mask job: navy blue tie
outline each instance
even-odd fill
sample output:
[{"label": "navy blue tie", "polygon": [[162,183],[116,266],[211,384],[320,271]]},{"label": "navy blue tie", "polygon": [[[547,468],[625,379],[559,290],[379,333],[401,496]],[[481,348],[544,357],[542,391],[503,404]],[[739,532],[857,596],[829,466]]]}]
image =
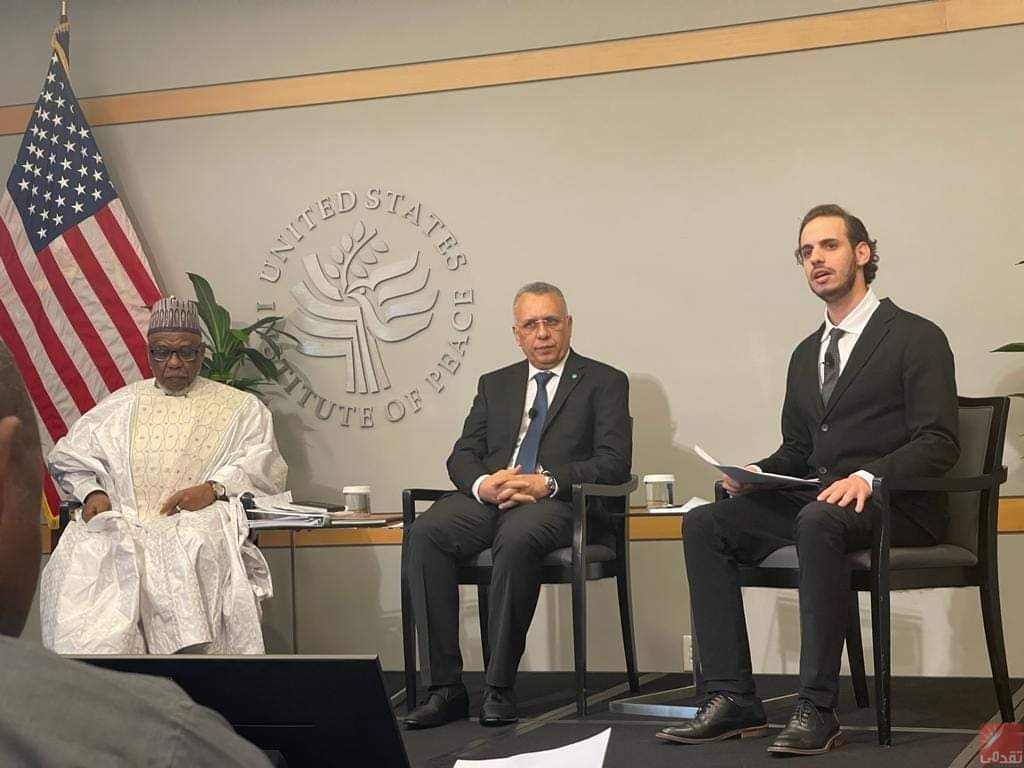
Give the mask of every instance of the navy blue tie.
[{"label": "navy blue tie", "polygon": [[536,473],[540,439],[549,405],[546,388],[547,383],[555,375],[548,371],[540,371],[533,377],[537,385],[537,390],[531,410],[532,414],[527,430],[520,448],[516,463],[520,465],[524,474],[531,474]]}]

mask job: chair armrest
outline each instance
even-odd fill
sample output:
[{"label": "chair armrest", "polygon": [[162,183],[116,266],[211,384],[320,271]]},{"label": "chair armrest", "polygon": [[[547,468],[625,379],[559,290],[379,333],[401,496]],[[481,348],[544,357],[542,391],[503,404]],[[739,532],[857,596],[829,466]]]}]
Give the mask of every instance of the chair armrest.
[{"label": "chair armrest", "polygon": [[619,498],[628,497],[638,486],[638,479],[636,475],[631,475],[628,481],[617,485],[589,483],[577,483],[572,485],[572,495],[574,503],[578,496],[584,499],[590,497]]},{"label": "chair armrest", "polygon": [[978,476],[958,478],[944,477],[940,478],[916,477],[875,477],[872,488],[873,492],[909,491],[964,492],[979,491],[997,487],[1007,480],[1007,467],[1000,467],[998,471],[988,474]]},{"label": "chair armrest", "polygon": [[447,490],[433,489],[412,488],[402,490],[402,499],[403,525],[410,525],[414,522],[416,515],[415,506],[417,501],[436,501],[446,494],[453,492],[454,489]]},{"label": "chair armrest", "polygon": [[74,512],[82,507],[82,503],[78,500],[73,498],[61,500],[59,508],[58,524],[58,530],[63,531],[71,521]]}]

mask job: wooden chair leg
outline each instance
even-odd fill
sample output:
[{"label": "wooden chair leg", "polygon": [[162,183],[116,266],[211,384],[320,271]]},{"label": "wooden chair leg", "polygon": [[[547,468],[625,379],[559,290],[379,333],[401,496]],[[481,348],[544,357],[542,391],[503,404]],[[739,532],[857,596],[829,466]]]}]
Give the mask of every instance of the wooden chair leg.
[{"label": "wooden chair leg", "polygon": [[628,572],[624,569],[616,577],[618,591],[619,607],[628,683],[631,691],[635,692],[639,690],[634,632],[632,618],[630,589]]},{"label": "wooden chair leg", "polygon": [[483,659],[485,672],[489,665],[490,655],[490,648],[488,628],[489,618],[489,584],[478,584],[477,588],[478,596],[478,608]]},{"label": "wooden chair leg", "polygon": [[1001,716],[1004,722],[1015,722],[1015,714],[1010,686],[1003,628],[1002,624],[998,582],[991,579],[989,584],[980,587],[981,608],[991,669]]},{"label": "wooden chair leg", "polygon": [[867,688],[860,619],[858,592],[851,592],[846,637],[846,646],[856,703],[859,708],[865,708],[869,706],[869,700]]},{"label": "wooden chair leg", "polygon": [[576,702],[577,716],[581,717],[587,714],[586,667],[587,663],[586,626],[586,587],[585,574],[581,570],[574,575],[572,587],[572,600],[574,655],[576,690]]},{"label": "wooden chair leg", "polygon": [[891,728],[891,689],[890,670],[891,648],[891,618],[890,597],[887,579],[883,582],[876,577],[871,596],[876,704],[876,714],[879,744],[883,746],[892,746]]}]

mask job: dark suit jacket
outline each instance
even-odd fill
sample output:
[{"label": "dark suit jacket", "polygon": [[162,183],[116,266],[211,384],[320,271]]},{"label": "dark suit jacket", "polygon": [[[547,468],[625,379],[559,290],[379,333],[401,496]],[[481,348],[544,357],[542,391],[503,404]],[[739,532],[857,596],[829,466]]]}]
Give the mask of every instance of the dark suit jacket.
[{"label": "dark suit jacket", "polygon": [[[943,332],[932,322],[900,309],[888,299],[883,299],[857,341],[826,407],[822,402],[819,389],[818,358],[824,325],[801,342],[790,360],[782,419],[783,444],[774,454],[756,463],[766,472],[821,478],[823,487],[862,468],[876,476],[942,476],[959,458],[957,394],[952,353]],[[893,505],[939,539],[949,521],[945,494],[893,494]]]},{"label": "dark suit jacket", "polygon": [[[631,464],[631,425],[628,407],[628,379],[624,373],[597,361],[581,356],[570,350],[554,398],[549,407],[540,442],[538,460],[544,469],[552,473],[558,484],[557,499],[570,500],[573,483],[620,483],[628,480]],[[527,389],[528,363],[524,361],[483,375],[460,438],[456,442],[447,463],[450,478],[461,492],[472,495],[472,486],[479,476],[507,467],[514,451],[520,430]]]}]

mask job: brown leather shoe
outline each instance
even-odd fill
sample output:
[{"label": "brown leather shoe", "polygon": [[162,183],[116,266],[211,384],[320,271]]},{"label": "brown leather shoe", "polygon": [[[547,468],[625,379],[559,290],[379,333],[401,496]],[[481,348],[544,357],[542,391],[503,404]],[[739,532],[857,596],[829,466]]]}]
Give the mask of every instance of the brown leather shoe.
[{"label": "brown leather shoe", "polygon": [[432,687],[423,702],[405,717],[403,721],[407,729],[419,729],[436,727],[457,719],[464,719],[468,717],[468,696],[465,686],[460,683],[455,685]]},{"label": "brown leather shoe", "polygon": [[755,698],[751,704],[743,705],[738,703],[726,693],[716,692],[709,695],[692,720],[684,722],[681,726],[666,728],[656,734],[657,738],[668,741],[689,744],[697,744],[719,741],[737,737],[742,738],[764,736],[768,731],[766,716],[761,701]]},{"label": "brown leather shoe", "polygon": [[825,711],[819,710],[810,700],[800,698],[785,728],[767,749],[768,752],[778,754],[811,755],[821,754],[838,747],[844,743],[845,738],[834,710]]}]

